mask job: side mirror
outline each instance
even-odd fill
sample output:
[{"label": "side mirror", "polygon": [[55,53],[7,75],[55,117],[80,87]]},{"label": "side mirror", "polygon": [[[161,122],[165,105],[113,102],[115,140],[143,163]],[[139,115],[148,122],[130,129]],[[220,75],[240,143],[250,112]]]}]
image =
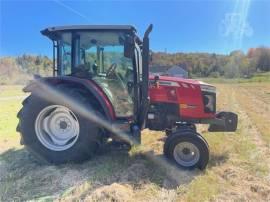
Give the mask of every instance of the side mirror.
[{"label": "side mirror", "polygon": [[128,36],[125,38],[124,45],[124,56],[128,58],[132,58],[134,54],[134,42],[132,37]]}]

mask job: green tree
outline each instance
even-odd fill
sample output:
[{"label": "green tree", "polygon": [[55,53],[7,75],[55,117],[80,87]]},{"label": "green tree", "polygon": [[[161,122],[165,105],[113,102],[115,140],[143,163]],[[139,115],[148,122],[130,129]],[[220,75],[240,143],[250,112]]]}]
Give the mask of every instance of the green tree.
[{"label": "green tree", "polygon": [[257,61],[256,69],[259,69],[263,71],[270,71],[270,49],[264,48],[260,48],[259,53],[259,55]]}]

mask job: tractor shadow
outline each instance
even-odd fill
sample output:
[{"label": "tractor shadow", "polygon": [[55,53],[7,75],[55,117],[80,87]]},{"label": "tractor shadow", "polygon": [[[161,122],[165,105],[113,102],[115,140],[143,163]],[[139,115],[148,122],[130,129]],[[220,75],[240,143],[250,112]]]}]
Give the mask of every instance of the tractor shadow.
[{"label": "tractor shadow", "polygon": [[[42,198],[47,199],[54,199],[73,189],[84,184],[91,184],[88,190],[78,196],[79,197],[86,193],[93,192],[96,188],[107,185],[118,184],[127,184],[137,189],[147,184],[154,184],[157,186],[168,190],[177,188],[180,185],[189,184],[196,176],[204,174],[204,171],[196,170],[182,170],[169,161],[162,155],[156,155],[151,152],[141,152],[133,154],[126,151],[121,151],[107,150],[96,156],[90,160],[80,164],[65,164],[57,166],[40,164],[25,148],[20,149],[9,149],[0,155],[0,181],[1,185],[0,192],[0,201],[33,200]],[[226,161],[226,157],[213,156],[209,164],[209,168],[220,164]]]},{"label": "tractor shadow", "polygon": [[226,163],[229,158],[229,154],[230,153],[226,152],[222,154],[210,154],[210,158],[207,168],[211,168],[213,167],[220,166],[225,163]]}]

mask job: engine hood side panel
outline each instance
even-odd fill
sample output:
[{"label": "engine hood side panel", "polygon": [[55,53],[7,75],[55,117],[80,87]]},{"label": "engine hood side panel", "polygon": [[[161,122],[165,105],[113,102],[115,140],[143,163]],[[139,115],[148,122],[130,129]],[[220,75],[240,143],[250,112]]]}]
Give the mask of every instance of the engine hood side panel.
[{"label": "engine hood side panel", "polygon": [[[153,75],[150,79],[151,84],[149,89],[150,101],[152,103],[160,103],[158,102],[167,103],[175,103],[179,105],[179,116],[183,119],[194,119],[192,118],[200,119],[214,118],[214,113],[205,113],[202,92],[200,87],[201,83],[198,80],[180,78],[176,77],[160,76],[158,81],[160,85],[157,87],[153,85],[154,81]],[[171,89],[175,89],[177,98],[173,101],[168,98],[168,93]]]}]

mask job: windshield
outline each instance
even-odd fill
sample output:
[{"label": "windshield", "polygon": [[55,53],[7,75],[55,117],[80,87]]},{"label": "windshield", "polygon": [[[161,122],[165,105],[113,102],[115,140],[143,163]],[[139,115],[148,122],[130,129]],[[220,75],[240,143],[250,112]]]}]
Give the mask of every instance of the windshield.
[{"label": "windshield", "polygon": [[61,51],[61,62],[62,66],[61,71],[62,75],[69,75],[92,79],[101,87],[108,97],[113,105],[115,110],[116,116],[123,117],[131,116],[133,113],[133,102],[132,91],[128,84],[133,82],[134,76],[132,59],[124,56],[124,45],[125,37],[124,33],[114,32],[78,32],[76,33],[66,33],[62,34],[62,38],[60,47]]}]

